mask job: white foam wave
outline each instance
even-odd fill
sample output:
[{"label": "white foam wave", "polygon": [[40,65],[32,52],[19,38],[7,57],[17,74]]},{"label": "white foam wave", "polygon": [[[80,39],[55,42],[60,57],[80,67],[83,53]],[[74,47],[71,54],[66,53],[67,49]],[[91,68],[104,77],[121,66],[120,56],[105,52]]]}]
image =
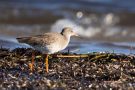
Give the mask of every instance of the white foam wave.
[{"label": "white foam wave", "polygon": [[[130,36],[130,34],[133,36],[128,29],[129,28],[124,28],[110,24],[113,23],[114,23],[111,16],[109,15],[110,16],[106,16],[104,20],[103,18],[103,23],[102,20],[100,25],[93,25],[93,23],[92,23],[87,24],[87,27],[85,22],[84,21],[85,25],[79,23],[79,25],[75,20],[67,19],[60,19],[55,22],[51,27],[51,31],[60,32],[63,27],[72,27],[74,31],[78,33],[81,36],[89,38],[92,37],[99,37],[99,35],[103,37],[100,38],[105,37],[113,37],[111,38],[116,37],[118,37],[122,39],[124,37]],[[110,18],[108,19],[105,21],[106,18]],[[83,19],[82,20],[83,22]]]},{"label": "white foam wave", "polygon": [[78,33],[80,35],[86,37],[91,37],[95,35],[101,31],[99,28],[93,27],[95,28],[91,27],[85,28],[83,26],[79,25],[77,25],[74,21],[67,19],[61,19],[59,20],[55,23],[52,25],[51,30],[51,31],[60,32],[61,31],[63,27],[72,27],[74,31]]}]

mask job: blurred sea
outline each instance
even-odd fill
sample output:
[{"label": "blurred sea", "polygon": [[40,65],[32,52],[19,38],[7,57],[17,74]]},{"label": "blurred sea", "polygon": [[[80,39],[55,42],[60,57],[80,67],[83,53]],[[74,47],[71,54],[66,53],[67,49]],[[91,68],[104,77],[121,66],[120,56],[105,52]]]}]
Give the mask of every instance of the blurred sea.
[{"label": "blurred sea", "polygon": [[[25,36],[29,36],[41,34],[47,32],[53,31],[54,32],[60,32],[63,27],[68,26],[73,27],[75,32],[76,32],[82,37],[80,38],[73,38],[68,48],[72,52],[78,53],[99,52],[107,52],[122,53],[126,54],[135,53],[135,0],[1,0],[0,3],[0,46],[4,48],[8,48],[13,49],[19,47],[30,47],[27,45],[23,45],[18,43],[15,38],[18,37]],[[68,50],[63,50],[66,51]]]}]

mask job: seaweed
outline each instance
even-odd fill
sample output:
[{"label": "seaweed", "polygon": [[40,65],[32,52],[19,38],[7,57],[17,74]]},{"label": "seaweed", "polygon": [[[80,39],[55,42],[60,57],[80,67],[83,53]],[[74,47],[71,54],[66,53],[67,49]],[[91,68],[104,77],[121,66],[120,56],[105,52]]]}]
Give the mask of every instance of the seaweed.
[{"label": "seaweed", "polygon": [[[49,58],[49,73],[45,73],[45,65],[43,64],[44,60],[44,54],[38,51],[28,48],[29,49],[23,48],[18,48],[11,51],[10,50],[1,48],[0,51],[0,90],[6,90],[4,89],[11,90],[25,89],[28,90],[38,90],[36,89],[43,90],[51,89],[54,90],[63,90],[68,89],[66,90],[77,89],[81,90],[96,89],[100,90],[109,89],[115,89],[134,90],[135,88],[135,56],[133,55],[129,55],[110,53],[92,53],[86,54],[64,53],[55,53],[54,55],[50,55]],[[33,51],[34,52],[36,57],[35,56],[34,71],[32,72],[30,71],[29,66],[28,66],[31,61],[31,57]],[[66,56],[68,55],[69,57]]]}]

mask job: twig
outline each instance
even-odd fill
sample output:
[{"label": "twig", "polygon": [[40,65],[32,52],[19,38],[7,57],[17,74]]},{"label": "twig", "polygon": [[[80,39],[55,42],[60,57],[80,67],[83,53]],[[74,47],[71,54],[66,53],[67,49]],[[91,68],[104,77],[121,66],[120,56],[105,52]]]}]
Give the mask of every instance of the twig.
[{"label": "twig", "polygon": [[81,58],[79,57],[86,58],[90,56],[88,55],[58,55],[55,57],[62,58]]}]

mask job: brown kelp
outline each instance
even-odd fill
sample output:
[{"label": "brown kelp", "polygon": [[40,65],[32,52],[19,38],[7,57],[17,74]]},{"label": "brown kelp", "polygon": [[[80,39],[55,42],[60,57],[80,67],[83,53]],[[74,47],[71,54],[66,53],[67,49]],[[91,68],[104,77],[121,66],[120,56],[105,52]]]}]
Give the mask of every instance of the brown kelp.
[{"label": "brown kelp", "polygon": [[[30,71],[28,65],[31,61],[31,56],[33,51],[32,49],[18,48],[11,51],[7,49],[2,49],[1,47],[0,52],[0,89],[2,90],[7,89],[11,90],[22,89],[34,89],[32,90],[41,89],[39,90],[52,89],[58,90],[61,89],[61,90],[70,89],[68,90],[75,89],[83,90],[92,89],[119,89],[134,90],[135,88],[135,56],[133,55],[129,55],[110,53],[91,53],[87,54],[61,53],[56,53],[52,55],[50,55],[49,60],[49,73],[46,73],[45,70],[43,62],[44,62],[44,59],[43,54],[37,51],[34,51],[36,55],[35,59],[36,59],[34,66],[35,67],[33,72]],[[61,55],[68,55],[71,57],[61,57]]]}]

